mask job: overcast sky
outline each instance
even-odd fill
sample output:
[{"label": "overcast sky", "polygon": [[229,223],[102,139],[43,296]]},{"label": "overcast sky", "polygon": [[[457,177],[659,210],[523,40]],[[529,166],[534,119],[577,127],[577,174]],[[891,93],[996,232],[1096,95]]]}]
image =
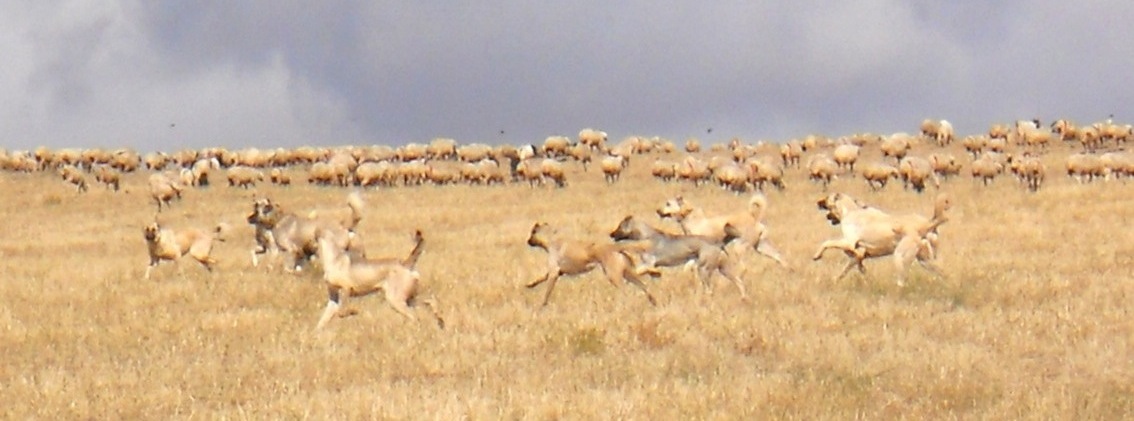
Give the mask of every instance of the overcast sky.
[{"label": "overcast sky", "polygon": [[985,131],[990,123],[1025,118],[1071,118],[1081,122],[1098,121],[1113,113],[1117,121],[1134,122],[1134,2],[1126,1],[734,1],[254,1],[0,0],[0,145],[9,149],[75,146],[175,150],[180,148],[405,143],[449,136],[461,142],[534,143],[550,135],[574,135],[585,126],[606,130],[614,140],[629,135],[658,135],[680,141],[693,135],[711,143],[737,137],[747,140],[783,140],[808,134],[915,131],[922,118],[948,118],[961,134]]}]

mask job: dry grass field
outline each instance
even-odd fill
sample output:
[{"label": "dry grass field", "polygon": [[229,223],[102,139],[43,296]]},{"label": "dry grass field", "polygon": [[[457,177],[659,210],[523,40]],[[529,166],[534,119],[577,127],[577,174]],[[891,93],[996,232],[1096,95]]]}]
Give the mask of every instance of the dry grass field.
[{"label": "dry grass field", "polygon": [[[529,290],[522,285],[543,274],[547,255],[524,244],[533,222],[546,221],[579,238],[601,240],[629,213],[674,230],[676,225],[658,220],[653,211],[667,198],[678,194],[716,214],[742,208],[748,199],[713,187],[661,182],[649,177],[651,157],[638,156],[618,184],[606,185],[600,172],[569,164],[568,188],[530,188],[526,184],[366,189],[366,213],[359,230],[370,256],[405,256],[415,228],[423,229],[427,243],[419,267],[426,293],[437,298],[448,325],[438,330],[423,308],[416,323],[405,320],[376,295],[350,301],[358,316],[333,320],[323,332],[313,330],[327,298],[317,267],[299,275],[251,267],[252,229],[244,220],[256,192],[297,211],[343,205],[346,188],[261,185],[252,191],[219,185],[190,191],[158,218],[168,226],[208,228],[223,220],[237,229],[213,251],[220,264],[211,274],[189,258],[157,267],[151,280],[142,279],[147,260],[141,227],[155,217],[143,171],[124,176],[125,192],[115,193],[96,185],[82,195],[50,173],[0,173],[0,301],[0,398],[2,419],[740,419],[1123,419],[1134,415],[1134,230],[1134,182],[1111,181],[1080,184],[1060,175],[1067,148],[1043,156],[1049,167],[1048,183],[1032,194],[1007,175],[985,188],[964,176],[942,184],[956,204],[941,231],[944,279],[913,267],[905,287],[896,286],[890,259],[867,261],[868,272],[832,281],[847,257],[833,251],[816,263],[809,258],[821,241],[838,236],[814,204],[825,193],[799,170],[789,170],[787,191],[768,191],[770,236],[797,270],[792,273],[753,253],[744,254],[749,303],[721,277],[710,295],[694,283],[692,272],[672,268],[648,285],[660,302],[654,308],[630,285],[611,287],[598,272],[561,280],[548,306],[539,310],[544,286]],[[830,187],[891,211],[930,213],[936,188],[919,195],[894,183],[876,194],[859,178],[841,178]]]}]

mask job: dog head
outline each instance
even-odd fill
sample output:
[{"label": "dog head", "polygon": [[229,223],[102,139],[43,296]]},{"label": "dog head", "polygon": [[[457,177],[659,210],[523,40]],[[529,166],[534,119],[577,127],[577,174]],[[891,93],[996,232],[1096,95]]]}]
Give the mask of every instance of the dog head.
[{"label": "dog head", "polygon": [[548,244],[547,240],[547,231],[550,229],[547,223],[537,222],[532,227],[527,243],[530,247],[544,247]]},{"label": "dog head", "polygon": [[145,226],[143,230],[144,238],[149,242],[156,242],[159,236],[161,229],[158,223],[156,221],[150,223]]},{"label": "dog head", "polygon": [[631,216],[626,216],[619,224],[616,229],[610,233],[610,237],[614,240],[618,241],[625,240],[637,240],[642,239],[643,235],[638,222]]},{"label": "dog head", "polygon": [[687,202],[686,203],[681,195],[668,200],[656,211],[660,218],[672,218],[676,220],[681,220],[692,211],[692,207]]},{"label": "dog head", "polygon": [[249,224],[270,228],[274,227],[275,223],[278,219],[278,216],[281,211],[277,205],[267,198],[258,199],[253,202],[253,211],[246,217]]},{"label": "dog head", "polygon": [[865,204],[847,195],[840,193],[832,193],[820,199],[817,203],[819,210],[827,212],[826,217],[829,222],[833,225],[839,225],[846,211],[853,209],[864,208]]}]

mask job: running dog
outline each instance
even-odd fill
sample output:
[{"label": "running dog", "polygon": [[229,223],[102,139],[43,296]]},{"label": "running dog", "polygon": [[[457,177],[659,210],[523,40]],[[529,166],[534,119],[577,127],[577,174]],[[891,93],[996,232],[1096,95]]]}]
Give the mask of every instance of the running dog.
[{"label": "running dog", "polygon": [[255,239],[257,244],[251,254],[253,266],[258,266],[258,256],[270,252],[274,258],[280,251],[290,254],[291,260],[286,269],[290,271],[302,271],[302,264],[316,254],[318,248],[316,232],[321,229],[332,229],[340,226],[351,233],[361,220],[363,204],[358,194],[354,192],[349,195],[347,201],[350,212],[348,216],[328,214],[324,212],[314,211],[305,216],[287,211],[269,198],[263,198],[253,201],[253,211],[247,216],[247,220],[255,229]]},{"label": "running dog", "polygon": [[763,222],[764,215],[767,208],[767,198],[762,194],[755,194],[750,200],[746,210],[723,215],[709,216],[703,209],[694,206],[680,196],[668,200],[656,211],[660,218],[671,218],[680,224],[685,234],[706,237],[717,242],[722,242],[726,236],[724,228],[727,223],[739,234],[735,239],[747,248],[753,248],[757,252],[772,259],[787,270],[792,270],[782,255],[767,237],[767,229]]},{"label": "running dog", "polygon": [[735,284],[741,292],[742,298],[747,299],[747,292],[739,277],[741,269],[723,248],[724,244],[705,237],[690,235],[677,235],[664,232],[631,216],[627,216],[621,221],[616,229],[610,233],[611,238],[617,241],[645,241],[648,247],[641,255],[644,263],[651,267],[672,267],[695,263],[697,268],[697,277],[707,290],[711,289],[711,274],[718,273]]},{"label": "running dog", "polygon": [[609,282],[616,287],[623,280],[641,289],[651,304],[656,306],[656,300],[641,280],[636,269],[641,261],[634,255],[641,252],[643,244],[637,243],[630,244],[620,243],[601,243],[567,240],[560,237],[558,232],[545,223],[537,222],[532,228],[527,242],[529,246],[544,249],[548,254],[548,267],[545,275],[525,285],[530,289],[548,281],[547,289],[541,307],[547,305],[559,277],[579,275],[589,272],[597,267],[601,267]]},{"label": "running dog", "polygon": [[156,220],[145,226],[143,232],[147,245],[149,257],[149,263],[145,272],[144,278],[149,280],[152,269],[162,261],[174,261],[188,254],[204,266],[206,270],[211,272],[217,261],[210,256],[214,241],[224,241],[221,234],[228,230],[227,224],[222,223],[217,225],[211,233],[195,228],[176,230],[162,227]]},{"label": "running dog", "polygon": [[352,235],[345,229],[338,227],[329,229],[322,229],[317,233],[318,255],[323,267],[329,299],[315,330],[321,330],[334,316],[345,317],[356,314],[358,310],[344,309],[348,298],[364,296],[379,291],[383,292],[386,300],[396,312],[411,320],[417,320],[408,309],[418,301],[429,307],[440,328],[444,329],[444,322],[433,299],[417,300],[420,280],[420,275],[416,268],[416,264],[423,250],[424,239],[420,230],[415,232],[414,247],[406,259],[354,259],[347,250]]},{"label": "running dog", "polygon": [[945,213],[951,206],[951,200],[947,194],[938,194],[932,218],[917,214],[894,216],[842,193],[831,193],[817,202],[819,209],[827,212],[826,217],[831,224],[841,226],[842,238],[824,241],[814,255],[812,260],[819,260],[825,251],[832,248],[844,251],[852,260],[835,279],[841,279],[852,268],[857,266],[860,272],[865,273],[864,259],[892,256],[898,270],[897,285],[904,286],[905,268],[915,260],[929,271],[940,277],[941,273],[935,263],[938,240],[937,228],[948,220]]}]

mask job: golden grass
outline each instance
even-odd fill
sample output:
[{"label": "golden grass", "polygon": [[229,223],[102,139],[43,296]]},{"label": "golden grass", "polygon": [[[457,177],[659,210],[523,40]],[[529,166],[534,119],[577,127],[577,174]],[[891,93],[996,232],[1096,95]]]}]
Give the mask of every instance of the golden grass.
[{"label": "golden grass", "polygon": [[[752,302],[741,301],[734,287],[718,278],[712,296],[701,291],[687,271],[671,270],[650,286],[660,301],[655,309],[632,287],[611,288],[598,273],[562,280],[547,309],[537,310],[544,286],[529,291],[521,285],[542,274],[546,255],[524,244],[533,221],[544,220],[584,238],[603,238],[626,213],[650,218],[663,199],[678,193],[716,213],[742,207],[746,200],[716,188],[661,183],[648,177],[650,158],[638,157],[619,183],[608,187],[599,172],[573,169],[567,190],[529,188],[525,185],[398,188],[366,191],[367,213],[360,228],[370,255],[405,255],[414,228],[424,229],[427,245],[419,265],[427,291],[438,298],[449,327],[438,331],[422,308],[418,322],[405,321],[376,296],[352,300],[359,316],[334,320],[323,333],[312,331],[327,296],[316,273],[293,275],[249,267],[252,231],[244,221],[252,192],[220,186],[190,191],[159,218],[168,225],[208,227],[223,220],[236,226],[233,238],[215,248],[220,270],[211,274],[189,259],[155,269],[151,282],[141,279],[147,259],[140,228],[154,215],[142,173],[124,177],[125,193],[114,194],[96,187],[82,196],[50,174],[0,174],[0,215],[6,227],[0,247],[0,341],[6,356],[0,364],[0,419],[79,418],[595,419],[940,419],[1121,419],[1134,414],[1134,330],[1131,323],[1132,185],[1120,182],[1080,185],[1058,175],[1064,152],[1048,154],[1049,183],[1033,195],[1005,177],[986,189],[963,177],[945,183],[957,206],[943,231],[944,280],[914,268],[906,288],[896,287],[890,260],[868,261],[868,273],[832,282],[845,257],[832,253],[819,263],[807,260],[820,241],[837,235],[814,206],[822,190],[791,169],[786,193],[769,192],[771,237],[799,270],[793,274],[754,254],[743,256]],[[918,195],[891,184],[884,193],[870,193],[861,179],[841,179],[831,186],[895,212],[929,212],[933,194]],[[262,184],[258,190],[295,210],[342,205],[346,190],[298,185],[286,189]]]}]

